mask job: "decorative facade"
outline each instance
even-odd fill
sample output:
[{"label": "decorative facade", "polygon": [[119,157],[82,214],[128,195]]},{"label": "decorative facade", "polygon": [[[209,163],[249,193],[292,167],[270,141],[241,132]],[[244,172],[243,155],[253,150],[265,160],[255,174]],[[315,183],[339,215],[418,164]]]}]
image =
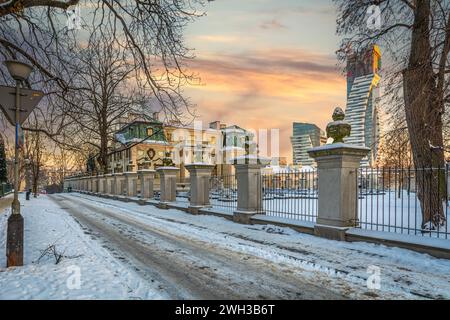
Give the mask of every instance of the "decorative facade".
[{"label": "decorative facade", "polygon": [[247,153],[246,144],[255,138],[252,133],[238,126],[227,126],[217,121],[209,124],[207,128],[192,126],[184,126],[176,124],[165,124],[158,119],[155,113],[153,118],[144,120],[132,120],[117,131],[115,135],[116,142],[112,145],[108,159],[108,172],[127,172],[143,169],[154,169],[164,166],[176,166],[180,168],[179,177],[181,181],[189,175],[184,165],[201,162],[215,165],[213,174],[219,176],[232,175],[234,170],[230,160]]}]

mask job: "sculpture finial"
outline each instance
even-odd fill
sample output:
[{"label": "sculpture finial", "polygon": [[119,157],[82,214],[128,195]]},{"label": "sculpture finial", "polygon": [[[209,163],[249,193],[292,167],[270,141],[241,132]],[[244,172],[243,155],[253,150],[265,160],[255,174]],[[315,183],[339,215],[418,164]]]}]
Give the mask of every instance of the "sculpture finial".
[{"label": "sculpture finial", "polygon": [[332,115],[333,121],[328,124],[326,130],[328,138],[333,138],[333,143],[344,143],[344,138],[350,136],[351,129],[351,125],[345,120],[345,113],[340,107],[336,107]]}]

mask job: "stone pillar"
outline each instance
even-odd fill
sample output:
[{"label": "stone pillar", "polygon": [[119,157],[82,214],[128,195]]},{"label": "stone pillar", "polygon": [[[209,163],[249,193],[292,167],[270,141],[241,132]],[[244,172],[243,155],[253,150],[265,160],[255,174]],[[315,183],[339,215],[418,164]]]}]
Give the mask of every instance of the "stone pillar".
[{"label": "stone pillar", "polygon": [[160,202],[159,207],[165,209],[167,208],[167,202],[174,202],[176,199],[176,188],[177,174],[179,170],[177,167],[160,167],[156,170],[160,177]]},{"label": "stone pillar", "polygon": [[333,114],[333,122],[329,123],[327,127],[327,135],[334,139],[333,144],[324,145],[308,150],[309,155],[314,158],[317,164],[318,176],[318,216],[314,231],[316,235],[327,238],[337,240],[345,240],[345,234],[347,229],[354,226],[357,219],[357,175],[361,160],[369,153],[370,149],[366,147],[352,145],[344,143],[343,139],[350,134],[351,126],[343,120],[345,116],[341,108],[336,108]]},{"label": "stone pillar", "polygon": [[105,194],[112,195],[114,194],[114,178],[112,174],[107,174],[105,175],[106,187]]},{"label": "stone pillar", "polygon": [[86,191],[86,177],[84,176],[82,177],[81,178],[81,191],[84,192]]},{"label": "stone pillar", "polygon": [[87,178],[87,191],[90,193],[92,193],[93,189],[94,176],[90,176],[88,177]]},{"label": "stone pillar", "polygon": [[109,189],[108,189],[109,187],[108,182],[109,184],[108,179],[109,181],[107,174],[104,174],[103,177],[103,194],[106,195],[109,193]]},{"label": "stone pillar", "polygon": [[104,194],[105,193],[104,184],[105,178],[102,173],[98,177],[98,191],[96,191],[100,194]]},{"label": "stone pillar", "polygon": [[125,172],[124,175],[126,179],[126,196],[129,197],[135,197],[137,194],[137,172]]},{"label": "stone pillar", "polygon": [[98,176],[92,176],[91,181],[92,179],[91,188],[91,192],[95,194],[96,193],[98,192]]},{"label": "stone pillar", "polygon": [[261,173],[261,169],[270,163],[270,159],[254,156],[246,155],[233,160],[236,174],[238,194],[237,209],[234,213],[233,218],[234,221],[242,223],[250,223],[251,216],[256,214],[263,213],[262,177]]},{"label": "stone pillar", "polygon": [[146,199],[153,198],[154,196],[153,186],[154,182],[155,170],[147,169],[142,169],[137,172],[140,180],[141,186],[141,194],[140,194],[142,202],[144,203]]},{"label": "stone pillar", "polygon": [[115,191],[114,194],[116,196],[123,196],[124,194],[124,185],[125,175],[122,173],[115,173],[114,176]]},{"label": "stone pillar", "polygon": [[205,207],[210,207],[209,195],[210,189],[210,181],[212,170],[214,169],[214,165],[200,163],[196,164],[189,164],[184,167],[189,171],[190,177],[190,202],[189,211],[193,214],[198,214],[198,209]]},{"label": "stone pillar", "polygon": [[357,175],[361,160],[369,153],[370,149],[365,147],[361,147],[342,143],[337,143],[314,148],[308,151],[309,155],[316,160],[318,171],[318,212],[317,223],[315,226],[315,234],[324,237],[337,240],[345,240],[345,231],[349,228],[354,226],[357,218]]}]

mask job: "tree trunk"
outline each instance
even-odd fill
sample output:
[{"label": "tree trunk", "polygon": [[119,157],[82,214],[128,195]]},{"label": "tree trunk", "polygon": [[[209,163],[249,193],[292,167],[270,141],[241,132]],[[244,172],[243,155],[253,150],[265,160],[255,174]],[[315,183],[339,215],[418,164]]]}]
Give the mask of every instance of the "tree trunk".
[{"label": "tree trunk", "polygon": [[434,148],[432,146],[443,147],[442,128],[442,115],[438,109],[436,98],[436,81],[432,66],[429,23],[431,14],[429,0],[417,0],[415,19],[412,31],[412,37],[409,64],[403,74],[404,95],[406,119],[410,138],[414,164],[417,169],[417,193],[422,209],[422,228],[433,229],[445,222],[442,201],[442,190],[441,173],[436,168],[444,169],[444,160],[443,151]]}]

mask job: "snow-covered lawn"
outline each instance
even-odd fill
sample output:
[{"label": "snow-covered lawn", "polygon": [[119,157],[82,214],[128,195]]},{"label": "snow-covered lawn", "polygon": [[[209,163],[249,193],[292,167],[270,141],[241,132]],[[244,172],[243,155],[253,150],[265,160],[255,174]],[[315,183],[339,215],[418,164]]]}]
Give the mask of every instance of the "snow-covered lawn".
[{"label": "snow-covered lawn", "polygon": [[[10,213],[10,209],[5,209],[6,214],[0,214],[0,299],[124,299],[143,298],[154,299],[163,298],[155,288],[142,281],[133,271],[124,267],[102,247],[88,236],[69,214],[61,210],[44,195],[30,201],[25,201],[24,197],[20,194],[21,208],[25,223],[25,267],[5,269],[6,263],[5,251],[7,219]],[[55,264],[55,258],[49,255],[37,262],[43,250],[54,244],[58,253],[63,253],[68,258],[63,258],[59,264]],[[77,276],[79,270],[81,284],[78,289]]]},{"label": "snow-covered lawn", "polygon": [[447,218],[446,224],[433,232],[426,232],[422,234],[421,230],[422,218],[422,212],[420,203],[415,192],[408,192],[403,189],[400,193],[393,191],[387,191],[381,194],[365,195],[358,200],[358,206],[359,218],[362,228],[372,230],[417,235],[447,239],[450,241],[450,227],[448,221],[450,217],[450,208],[443,203],[443,210],[444,214]]},{"label": "snow-covered lawn", "polygon": [[[417,197],[416,193],[403,190],[399,195],[397,191],[388,191],[378,194],[365,194],[358,199],[358,218],[360,222],[360,227],[364,229],[422,236],[446,239],[450,239],[450,227],[448,221],[450,218],[450,206],[443,205],[443,209],[447,219],[446,224],[433,232],[421,232],[422,215],[420,203]],[[318,205],[318,198],[303,196],[305,197],[290,198],[294,191],[286,191],[286,198],[273,198],[263,200],[263,208],[266,215],[290,219],[295,219],[303,221],[315,222],[317,217]],[[210,201],[212,206],[227,212],[232,212],[236,210],[238,199],[234,198],[229,201],[222,201],[213,197]],[[186,198],[177,198],[177,201],[184,202],[189,200]],[[314,195],[313,190],[309,194]]]}]

